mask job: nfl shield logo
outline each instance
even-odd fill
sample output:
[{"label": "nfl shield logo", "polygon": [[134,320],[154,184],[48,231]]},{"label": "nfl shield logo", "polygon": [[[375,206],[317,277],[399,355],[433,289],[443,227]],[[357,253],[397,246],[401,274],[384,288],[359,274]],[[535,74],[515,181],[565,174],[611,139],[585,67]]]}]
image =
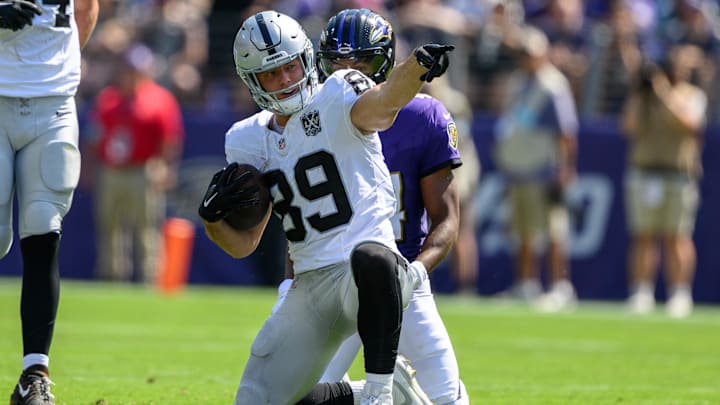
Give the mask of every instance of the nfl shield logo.
[{"label": "nfl shield logo", "polygon": [[315,136],[322,131],[319,118],[319,113],[316,109],[305,114],[301,118],[301,120],[306,136]]}]

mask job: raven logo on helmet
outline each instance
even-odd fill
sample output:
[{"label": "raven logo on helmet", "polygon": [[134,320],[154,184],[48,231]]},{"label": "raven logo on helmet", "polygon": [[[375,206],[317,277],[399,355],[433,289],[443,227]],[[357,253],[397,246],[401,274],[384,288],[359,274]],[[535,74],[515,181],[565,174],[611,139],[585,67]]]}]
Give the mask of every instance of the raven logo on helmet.
[{"label": "raven logo on helmet", "polygon": [[378,43],[382,41],[387,42],[391,40],[393,31],[391,26],[388,21],[378,15],[370,32],[368,36],[368,40],[370,44],[374,44]]}]

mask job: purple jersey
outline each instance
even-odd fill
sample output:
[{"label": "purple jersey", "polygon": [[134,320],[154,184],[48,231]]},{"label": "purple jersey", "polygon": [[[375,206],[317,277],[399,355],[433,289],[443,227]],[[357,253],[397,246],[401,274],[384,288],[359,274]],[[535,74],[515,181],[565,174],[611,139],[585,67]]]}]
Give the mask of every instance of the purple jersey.
[{"label": "purple jersey", "polygon": [[380,134],[384,156],[392,178],[396,196],[399,205],[398,211],[392,220],[397,244],[400,251],[408,260],[413,261],[419,253],[428,231],[427,215],[424,207],[420,184],[422,178],[448,166],[455,168],[462,164],[457,147],[457,131],[452,116],[438,100],[420,93],[400,111],[393,126]]}]

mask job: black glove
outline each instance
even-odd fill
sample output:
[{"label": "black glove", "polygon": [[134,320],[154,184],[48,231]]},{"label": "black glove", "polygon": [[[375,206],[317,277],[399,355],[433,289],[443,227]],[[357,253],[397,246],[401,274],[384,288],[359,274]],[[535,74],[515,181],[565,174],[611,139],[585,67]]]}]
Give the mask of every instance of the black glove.
[{"label": "black glove", "polygon": [[260,203],[259,194],[260,189],[258,184],[247,184],[253,177],[253,173],[246,171],[236,176],[238,164],[234,162],[214,174],[209,186],[198,210],[200,217],[209,222],[215,222],[220,220],[227,216],[232,209],[246,207],[251,207]]},{"label": "black glove", "polygon": [[17,31],[23,28],[27,25],[31,25],[34,15],[42,15],[42,9],[36,5],[32,0],[5,0],[0,3],[0,29],[9,29],[15,31]]},{"label": "black glove", "polygon": [[442,75],[447,69],[449,65],[449,58],[447,53],[455,49],[454,45],[443,45],[431,43],[421,46],[416,49],[414,54],[419,64],[429,70],[421,76],[420,79],[427,82],[431,82],[434,78]]}]

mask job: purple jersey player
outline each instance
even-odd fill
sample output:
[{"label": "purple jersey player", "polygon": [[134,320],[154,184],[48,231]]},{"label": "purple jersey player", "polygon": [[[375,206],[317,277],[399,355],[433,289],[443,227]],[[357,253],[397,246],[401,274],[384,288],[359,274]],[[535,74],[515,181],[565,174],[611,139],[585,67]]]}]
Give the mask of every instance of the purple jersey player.
[{"label": "purple jersey player", "polygon": [[[431,271],[444,259],[457,238],[459,225],[459,201],[452,170],[462,164],[457,148],[457,132],[453,118],[440,101],[420,93],[399,112],[393,126],[380,133],[384,157],[392,178],[399,209],[392,219],[398,249],[412,264]],[[459,376],[459,368],[449,336],[436,307],[428,279],[414,291],[411,300],[403,315],[399,352],[409,360],[417,373],[417,381],[434,404],[469,404],[467,392]],[[394,65],[395,39],[391,25],[385,18],[367,9],[346,9],[331,17],[321,36],[318,53],[318,63],[321,76],[328,76],[337,70],[351,68],[361,71],[377,83],[384,82]],[[344,378],[362,344],[357,334],[344,341],[320,381],[331,382]],[[283,282],[279,289],[280,298],[274,309],[278,308],[291,284],[289,279]],[[396,405],[407,403],[399,398],[394,398]]]},{"label": "purple jersey player", "polygon": [[392,177],[398,204],[398,212],[392,220],[398,246],[401,252],[409,261],[413,261],[418,257],[428,233],[427,208],[423,201],[430,196],[423,195],[423,179],[436,173],[442,173],[462,165],[457,148],[457,134],[455,124],[449,112],[439,101],[429,96],[420,94],[400,111],[394,125],[386,131],[380,133],[384,156]]}]

